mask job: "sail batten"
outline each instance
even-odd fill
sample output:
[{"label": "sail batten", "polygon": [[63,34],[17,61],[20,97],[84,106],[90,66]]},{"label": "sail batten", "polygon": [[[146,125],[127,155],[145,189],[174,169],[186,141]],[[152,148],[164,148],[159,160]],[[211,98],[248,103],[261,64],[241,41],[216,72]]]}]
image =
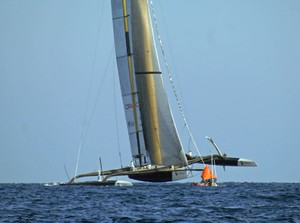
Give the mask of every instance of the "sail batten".
[{"label": "sail batten", "polygon": [[158,71],[148,71],[146,72],[137,72],[134,74],[139,75],[153,74],[162,74],[162,72]]}]

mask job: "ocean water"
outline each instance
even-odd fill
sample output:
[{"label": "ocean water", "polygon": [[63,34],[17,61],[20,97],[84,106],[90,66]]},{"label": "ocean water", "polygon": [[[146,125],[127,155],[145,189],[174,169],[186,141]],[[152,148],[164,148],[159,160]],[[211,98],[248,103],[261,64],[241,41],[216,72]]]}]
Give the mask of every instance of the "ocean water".
[{"label": "ocean water", "polygon": [[85,186],[69,186],[63,187],[55,186],[47,187],[41,184],[0,184],[0,222],[273,222],[300,222],[300,183],[220,183],[218,187],[198,187],[192,186],[188,183],[161,183],[157,184],[139,183],[131,187],[107,187]]}]

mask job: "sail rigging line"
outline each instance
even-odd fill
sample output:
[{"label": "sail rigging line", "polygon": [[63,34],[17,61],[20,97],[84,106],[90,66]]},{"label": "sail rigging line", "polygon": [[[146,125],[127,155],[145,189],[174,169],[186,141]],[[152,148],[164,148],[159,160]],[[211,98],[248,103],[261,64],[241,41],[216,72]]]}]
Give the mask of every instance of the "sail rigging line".
[{"label": "sail rigging line", "polygon": [[214,168],[214,173],[217,178],[217,167],[215,163],[215,159],[213,162]]},{"label": "sail rigging line", "polygon": [[157,39],[158,37],[160,47],[164,62],[172,88],[177,104],[184,122],[186,128],[192,141],[194,146],[196,149],[198,154],[201,158],[203,165],[204,163],[201,153],[200,152],[192,134],[190,128],[188,124],[184,113],[183,108],[179,99],[173,80],[167,60],[166,54],[163,46],[161,36],[158,27],[157,19],[153,3],[153,1],[151,0],[150,2],[153,19],[157,35]]},{"label": "sail rigging line", "polygon": [[88,132],[89,130],[92,119],[93,118],[97,103],[100,97],[100,95],[103,85],[104,81],[107,76],[108,72],[108,68],[111,62],[113,53],[113,46],[109,57],[109,62],[108,62],[104,72],[104,74],[99,85],[99,87],[94,104],[92,108],[91,114],[90,115],[87,121],[87,126],[84,132],[83,133],[82,137],[80,141],[78,154],[77,159],[75,177],[75,181],[76,179],[78,168],[79,162],[82,149],[83,146]]},{"label": "sail rigging line", "polygon": [[215,164],[215,160],[213,158],[213,153],[211,148],[210,147],[211,160],[212,172],[216,177],[217,179],[217,172],[216,168],[217,168]]},{"label": "sail rigging line", "polygon": [[[100,33],[102,21],[103,14],[104,11],[105,1],[102,5],[102,6],[99,19],[98,27],[96,39],[96,44],[93,57],[92,66],[90,74],[90,78],[89,83],[88,92],[83,119],[84,120],[86,120],[87,116],[88,105],[90,100],[92,80],[94,75],[95,65],[96,63],[97,53],[100,37]],[[85,132],[84,123],[86,122],[83,122],[83,127],[81,133],[79,147],[77,156],[77,160],[75,170],[75,181],[78,172],[78,168],[79,164],[80,156],[83,144],[85,140]],[[86,127],[86,132],[88,131],[89,125],[89,120],[88,123]]]},{"label": "sail rigging line", "polygon": [[64,165],[64,169],[69,181],[70,181],[70,178],[66,168],[66,165]]},{"label": "sail rigging line", "polygon": [[[76,172],[78,169],[78,165],[81,152],[83,146],[88,132],[89,130],[92,119],[93,118],[97,103],[100,97],[100,95],[104,81],[107,76],[108,72],[108,69],[112,59],[113,51],[113,46],[109,57],[109,62],[108,62],[102,78],[99,87],[94,104],[92,108],[92,110],[89,118],[87,122],[87,127],[85,132],[84,133],[82,140],[81,139],[80,144],[78,156],[76,168]],[[76,174],[75,176],[77,176],[77,171]],[[75,179],[76,181],[76,178]]]},{"label": "sail rigging line", "polygon": [[115,68],[116,66],[114,63],[113,70],[113,80],[114,96],[114,102],[115,118],[116,129],[117,139],[117,143],[118,151],[120,162],[121,168],[123,168],[122,157],[120,147],[120,141],[118,127],[118,118],[117,114],[116,97],[116,85],[115,87],[116,80],[115,75],[116,77],[116,72]]},{"label": "sail rigging line", "polygon": [[[179,94],[182,98],[183,96],[183,91],[182,93],[180,82],[181,84],[180,77],[178,74],[176,64],[174,58],[173,47],[171,47],[171,42],[169,36],[167,27],[165,27],[165,29],[167,41],[164,42],[167,43],[169,49],[168,52],[170,52],[171,60],[173,62],[172,66],[173,70],[174,70],[173,75],[175,74],[176,79],[178,80],[177,83],[177,89],[179,92]],[[167,26],[167,23],[166,23],[163,11],[163,8],[161,4],[161,1],[158,1],[159,6],[161,14],[162,14],[162,19],[164,26]],[[184,108],[185,106],[185,102],[183,101],[181,101],[183,105]]]}]

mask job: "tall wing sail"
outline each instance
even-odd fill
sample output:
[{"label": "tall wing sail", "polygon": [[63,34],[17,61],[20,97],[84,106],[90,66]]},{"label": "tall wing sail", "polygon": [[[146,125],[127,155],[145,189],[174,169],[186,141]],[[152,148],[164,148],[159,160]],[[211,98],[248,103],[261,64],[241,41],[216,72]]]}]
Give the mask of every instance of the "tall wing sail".
[{"label": "tall wing sail", "polygon": [[144,158],[147,162],[147,153],[150,156],[151,164],[156,165],[168,165],[186,164],[187,162],[173,119],[169,105],[163,82],[155,44],[153,34],[147,0],[112,0],[112,7],[114,26],[115,43],[116,49],[118,68],[125,111],[132,150],[132,155]]},{"label": "tall wing sail", "polygon": [[133,48],[135,63],[135,70],[138,95],[140,102],[140,108],[144,132],[144,136],[147,150],[149,152],[152,163],[159,165],[163,165],[186,164],[186,159],[177,132],[170,109],[169,104],[163,83],[162,77],[155,44],[153,34],[147,0],[131,0],[132,21],[132,34]]},{"label": "tall wing sail", "polygon": [[131,30],[131,18],[130,11],[131,13],[130,1],[118,0],[112,0],[112,10],[114,34],[116,55],[120,82],[124,108],[129,136],[131,147],[132,156],[134,160],[135,165],[140,166],[146,165],[150,163],[145,147],[144,139],[141,121],[141,117],[139,107],[139,101],[137,95],[136,81],[135,79],[134,62],[132,44],[132,40],[130,36]]}]

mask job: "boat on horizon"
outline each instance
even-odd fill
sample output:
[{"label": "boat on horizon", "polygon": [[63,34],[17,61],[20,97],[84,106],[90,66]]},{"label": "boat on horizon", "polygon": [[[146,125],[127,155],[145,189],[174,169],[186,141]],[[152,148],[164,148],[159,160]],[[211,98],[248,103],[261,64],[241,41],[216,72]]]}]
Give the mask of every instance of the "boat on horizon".
[{"label": "boat on horizon", "polygon": [[[203,165],[210,164],[212,159],[215,165],[228,166],[256,166],[255,162],[251,160],[225,156],[218,149],[216,154],[204,156],[198,155],[194,156],[185,152],[179,136],[171,110],[163,81],[153,30],[149,5],[150,3],[146,0],[111,0],[111,4],[115,46],[116,58],[123,102],[123,108],[125,113],[132,158],[131,165],[125,167],[108,170],[102,170],[76,175],[67,182],[59,185],[88,185],[107,186],[116,185],[117,181],[110,178],[121,176],[126,176],[133,180],[149,182],[164,182],[181,180],[188,178],[188,173],[196,171],[203,171],[203,168],[193,168],[193,164],[198,164]],[[77,179],[94,176],[99,180],[82,182]],[[184,119],[186,128],[191,132],[188,125]],[[190,135],[192,141],[194,142],[192,135]]]}]

